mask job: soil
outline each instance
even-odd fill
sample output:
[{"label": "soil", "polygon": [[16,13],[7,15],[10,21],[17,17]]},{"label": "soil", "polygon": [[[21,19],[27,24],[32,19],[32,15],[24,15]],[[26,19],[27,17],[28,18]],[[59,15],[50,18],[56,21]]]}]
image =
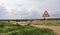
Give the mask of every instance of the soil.
[{"label": "soil", "polygon": [[60,26],[52,26],[40,25],[31,25],[39,28],[45,28],[52,29],[55,33],[56,31],[57,35],[60,35]]}]

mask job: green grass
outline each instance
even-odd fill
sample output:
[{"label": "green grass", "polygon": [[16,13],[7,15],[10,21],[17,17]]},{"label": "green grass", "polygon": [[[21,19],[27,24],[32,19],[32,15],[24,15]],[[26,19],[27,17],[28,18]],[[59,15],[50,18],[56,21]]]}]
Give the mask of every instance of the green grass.
[{"label": "green grass", "polygon": [[53,30],[44,28],[38,28],[28,25],[24,26],[17,24],[11,24],[3,22],[0,22],[0,35],[2,35],[2,33],[5,35],[56,35],[56,34]]}]

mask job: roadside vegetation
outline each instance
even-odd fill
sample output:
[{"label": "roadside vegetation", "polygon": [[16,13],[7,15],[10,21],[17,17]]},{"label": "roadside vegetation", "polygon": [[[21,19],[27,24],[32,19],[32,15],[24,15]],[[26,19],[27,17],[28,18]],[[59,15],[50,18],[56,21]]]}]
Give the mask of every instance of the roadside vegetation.
[{"label": "roadside vegetation", "polygon": [[17,23],[16,24],[12,24],[3,22],[0,22],[0,35],[56,35],[56,34],[53,30],[44,28],[38,28],[31,26],[30,25],[30,24],[23,26]]}]

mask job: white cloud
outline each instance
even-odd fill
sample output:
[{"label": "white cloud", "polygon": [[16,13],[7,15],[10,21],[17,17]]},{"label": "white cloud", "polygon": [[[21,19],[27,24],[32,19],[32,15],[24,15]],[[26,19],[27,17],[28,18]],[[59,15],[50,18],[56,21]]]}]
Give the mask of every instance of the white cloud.
[{"label": "white cloud", "polygon": [[[12,19],[17,19],[17,18],[20,18],[21,19],[21,18],[23,19],[23,18],[41,18],[41,17],[44,11],[46,10],[48,10],[52,17],[54,17],[53,15],[58,15],[58,14],[56,14],[56,13],[59,13],[60,16],[59,10],[60,11],[60,5],[59,5],[60,2],[59,2],[59,0],[0,0],[0,6],[3,6],[5,8],[5,10],[3,10],[2,15],[0,15],[1,17],[8,18],[9,20],[11,17]],[[2,11],[0,7],[0,11]],[[4,14],[4,16],[2,16]],[[8,13],[6,14],[6,13]],[[4,11],[5,11],[5,12]],[[58,11],[58,12],[57,11]],[[55,14],[54,13],[55,13]],[[7,15],[8,14],[8,15]],[[55,17],[56,17],[56,16]]]}]

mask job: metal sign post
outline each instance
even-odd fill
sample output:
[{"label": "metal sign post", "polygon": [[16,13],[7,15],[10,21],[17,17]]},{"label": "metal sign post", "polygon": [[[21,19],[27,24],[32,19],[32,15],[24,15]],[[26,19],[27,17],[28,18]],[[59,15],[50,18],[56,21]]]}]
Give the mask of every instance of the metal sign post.
[{"label": "metal sign post", "polygon": [[46,26],[47,29],[47,20],[44,16],[43,20],[44,18],[44,23]]},{"label": "metal sign post", "polygon": [[48,25],[47,24],[47,17],[51,17],[50,16],[47,10],[44,11],[46,12],[44,12],[42,17],[44,18],[44,24]]}]

